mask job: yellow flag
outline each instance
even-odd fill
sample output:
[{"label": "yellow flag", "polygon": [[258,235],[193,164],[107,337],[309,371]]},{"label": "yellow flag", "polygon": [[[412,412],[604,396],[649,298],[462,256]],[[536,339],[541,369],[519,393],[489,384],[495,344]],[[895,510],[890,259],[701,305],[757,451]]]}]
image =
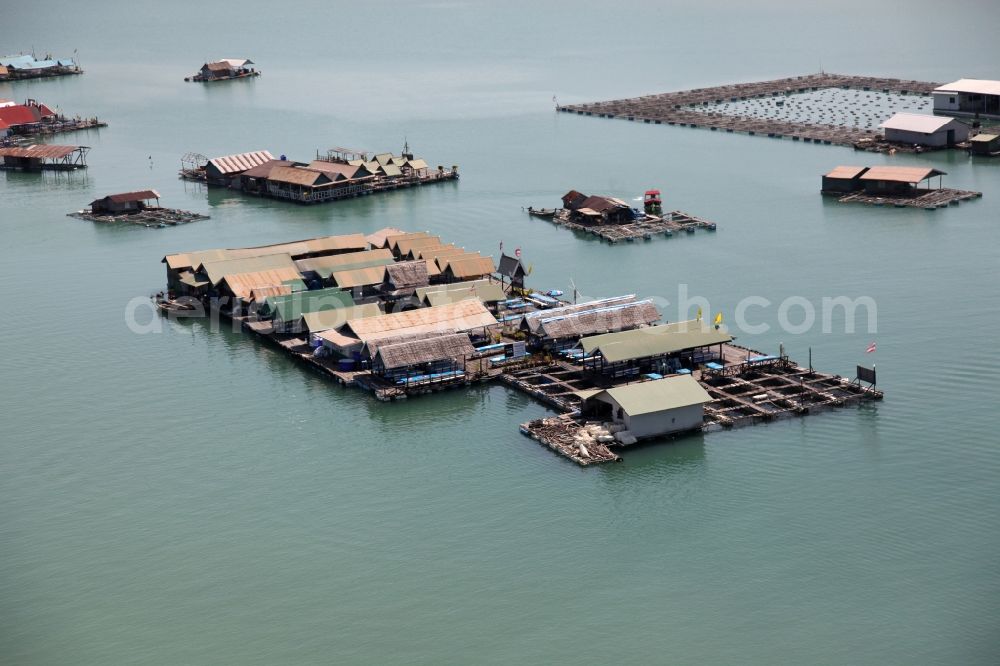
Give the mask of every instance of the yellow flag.
[{"label": "yellow flag", "polygon": [[720,312],[716,315],[715,320],[715,325],[719,325],[722,324],[723,320],[723,316],[721,312]]},{"label": "yellow flag", "polygon": [[701,307],[699,307],[697,311],[697,315],[696,318],[697,320],[701,320],[703,315]]}]

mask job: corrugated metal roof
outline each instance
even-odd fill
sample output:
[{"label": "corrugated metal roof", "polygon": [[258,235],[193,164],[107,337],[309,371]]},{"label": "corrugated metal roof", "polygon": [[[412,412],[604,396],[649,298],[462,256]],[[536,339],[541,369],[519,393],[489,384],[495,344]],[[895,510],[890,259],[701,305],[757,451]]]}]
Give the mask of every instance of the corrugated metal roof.
[{"label": "corrugated metal roof", "polygon": [[873,166],[859,178],[864,181],[882,181],[906,183],[910,184],[917,183],[934,176],[946,175],[946,172],[931,168],[922,167]]},{"label": "corrugated metal roof", "polygon": [[43,145],[39,144],[26,147],[16,147],[0,148],[0,157],[10,156],[11,157],[41,159],[60,159],[65,157],[80,149],[80,146],[68,146],[47,144]]},{"label": "corrugated metal roof", "polygon": [[489,280],[484,279],[480,280],[475,280],[433,285],[416,289],[416,297],[420,299],[429,293],[440,291],[459,291],[476,287],[480,285],[485,285],[490,284]]},{"label": "corrugated metal roof", "polygon": [[345,289],[378,285],[382,284],[384,280],[386,269],[386,265],[369,266],[371,267],[335,271],[331,273],[330,280],[338,287]]},{"label": "corrugated metal roof", "polygon": [[334,346],[344,350],[356,347],[361,348],[362,342],[356,338],[342,333],[336,329],[330,329],[318,332],[317,337]]},{"label": "corrugated metal roof", "polygon": [[626,385],[605,390],[590,396],[587,400],[615,401],[630,417],[712,402],[711,396],[690,375],[679,375],[656,380]]},{"label": "corrugated metal roof", "polygon": [[497,321],[478,300],[465,300],[459,303],[435,307],[423,308],[366,319],[348,321],[347,328],[358,338],[366,341],[405,333],[436,332],[447,329],[462,331],[496,325]]},{"label": "corrugated metal roof", "polygon": [[230,174],[242,172],[275,159],[267,150],[263,151],[256,151],[214,158],[207,162],[213,166],[222,174]]},{"label": "corrugated metal roof", "polygon": [[331,162],[324,160],[315,160],[309,163],[308,168],[324,172],[331,176],[332,180],[348,180],[353,179],[358,180],[370,177],[371,173],[362,166]]},{"label": "corrugated metal roof", "polygon": [[459,286],[454,289],[436,289],[438,285],[426,288],[418,297],[429,305],[434,306],[457,302],[469,298],[474,298],[484,303],[494,303],[507,298],[500,284],[486,280],[454,283],[448,287]]},{"label": "corrugated metal roof", "polygon": [[218,61],[226,63],[235,68],[238,68],[254,64],[252,60],[246,59],[241,59],[225,58]]},{"label": "corrugated metal roof", "polygon": [[525,313],[523,320],[531,332],[537,331],[544,319],[553,317],[609,307],[611,306],[634,302],[636,298],[634,294],[611,297],[570,305],[561,306],[556,308]]},{"label": "corrugated metal roof", "polygon": [[396,244],[400,241],[411,238],[428,237],[431,235],[425,231],[417,231],[415,232],[404,232],[400,234],[387,236],[384,242],[384,246],[394,250],[396,249]]},{"label": "corrugated metal roof", "polygon": [[699,319],[641,328],[628,331],[586,337],[581,340],[580,345],[587,356],[599,351],[606,362],[616,362],[669,354],[691,349],[729,342],[733,339],[727,331],[715,329]]},{"label": "corrugated metal roof", "polygon": [[314,187],[330,183],[333,179],[325,172],[310,169],[303,167],[276,167],[270,171],[267,177],[268,181],[280,182],[310,187]]},{"label": "corrugated metal roof", "polygon": [[405,256],[409,254],[414,248],[420,248],[440,246],[442,244],[439,236],[425,236],[405,239],[401,239],[395,242],[393,250],[400,255]]},{"label": "corrugated metal roof", "polygon": [[968,79],[961,79],[956,81],[946,84],[934,89],[934,92],[947,93],[956,92],[989,95],[1000,95],[1000,81],[996,80]]},{"label": "corrugated metal roof", "polygon": [[322,311],[353,306],[355,302],[349,293],[335,288],[295,292],[289,295],[267,298],[262,314],[284,322],[294,322],[300,319],[305,313]]},{"label": "corrugated metal roof", "polygon": [[289,167],[297,165],[297,162],[286,160],[271,160],[262,164],[242,172],[242,176],[253,178],[266,178],[274,168],[284,166]]},{"label": "corrugated metal roof", "polygon": [[255,288],[251,290],[249,297],[249,301],[257,303],[261,303],[269,297],[288,295],[292,293],[292,284],[281,284]]},{"label": "corrugated metal roof", "polygon": [[394,164],[388,164],[386,165],[381,165],[380,168],[381,172],[387,177],[397,177],[403,175],[400,167]]},{"label": "corrugated metal roof", "polygon": [[358,305],[314,312],[303,313],[302,320],[307,332],[314,333],[339,328],[352,319],[360,319],[378,316],[382,314],[377,304],[372,303]]},{"label": "corrugated metal roof", "polygon": [[393,263],[394,259],[390,249],[379,249],[370,251],[352,252],[327,256],[303,259],[295,262],[301,272],[315,272],[325,279],[332,273],[338,270],[349,270],[374,266],[383,266]]},{"label": "corrugated metal roof", "polygon": [[407,233],[405,231],[392,227],[385,227],[366,236],[367,241],[373,248],[381,248],[385,246],[387,237],[396,236]]},{"label": "corrugated metal roof", "polygon": [[215,249],[184,253],[177,253],[165,256],[162,261],[173,269],[188,267],[196,268],[203,262],[237,259],[286,253],[294,257],[331,251],[343,250],[364,249],[366,242],[362,234],[350,234],[348,235],[326,236],[290,242],[245,248]]},{"label": "corrugated metal roof", "polygon": [[38,123],[39,121],[31,109],[22,105],[0,107],[0,120],[4,121],[8,126],[15,126]]},{"label": "corrugated metal roof", "polygon": [[[294,266],[251,272],[227,274],[220,282],[220,287],[225,284],[234,296],[246,300],[250,299],[251,291],[258,288],[283,285],[286,281],[301,280],[301,276]],[[289,290],[291,294],[291,285],[287,285]]]},{"label": "corrugated metal roof", "polygon": [[262,256],[203,262],[198,268],[198,272],[205,275],[212,285],[217,285],[227,275],[285,268],[291,268],[295,271],[295,265],[290,255],[286,253],[281,253]]},{"label": "corrugated metal roof", "polygon": [[953,118],[920,114],[904,113],[900,112],[895,114],[879,126],[883,128],[928,134],[932,134],[944,129],[947,125],[958,122]]},{"label": "corrugated metal roof", "polygon": [[148,200],[161,198],[159,193],[155,190],[145,190],[139,191],[109,195],[98,200],[99,201],[106,199],[116,203],[122,203]]},{"label": "corrugated metal roof", "polygon": [[536,333],[545,338],[552,339],[578,338],[601,333],[631,329],[651,324],[659,320],[661,316],[651,301],[645,300],[625,304],[543,319]]},{"label": "corrugated metal roof", "polygon": [[867,167],[852,166],[838,166],[824,176],[828,178],[839,179],[852,179],[864,173],[867,169]]},{"label": "corrugated metal roof", "polygon": [[433,260],[440,256],[450,256],[467,253],[464,249],[451,244],[446,245],[430,246],[419,248],[414,248],[412,251],[417,259]]},{"label": "corrugated metal roof", "polygon": [[459,255],[452,257],[443,258],[439,263],[443,272],[459,279],[475,278],[490,274],[494,272],[495,268],[492,258],[476,254],[472,255]]}]

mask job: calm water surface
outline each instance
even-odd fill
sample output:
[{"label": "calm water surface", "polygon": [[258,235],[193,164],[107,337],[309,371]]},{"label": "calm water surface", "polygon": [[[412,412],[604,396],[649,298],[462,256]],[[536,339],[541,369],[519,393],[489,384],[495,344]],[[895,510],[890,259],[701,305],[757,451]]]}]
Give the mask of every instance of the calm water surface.
[{"label": "calm water surface", "polygon": [[[907,13],[858,2],[814,9],[778,1],[708,5],[701,3],[299,3],[293,10],[270,3],[48,3],[45,13],[23,3],[2,12],[0,50],[79,51],[85,76],[0,85],[0,97],[35,97],[66,112],[106,117],[111,127],[57,139],[91,146],[90,170],[71,174],[0,174],[0,258],[3,433],[0,452],[0,664],[548,663],[887,664],[996,663],[1000,620],[1000,458],[997,433],[1000,309],[997,297],[1000,163],[949,155],[884,157],[830,147],[554,114],[551,101],[574,102],[805,73],[820,70],[942,81],[963,77],[999,78],[995,3],[949,4],[951,35],[926,17],[939,5],[910,2]],[[633,292],[670,300],[665,313],[674,320],[679,283],[729,315],[747,295],[769,298],[775,307],[754,311],[772,330],[739,341],[772,354],[778,345],[826,370],[849,374],[873,338],[884,403],[628,451],[623,464],[582,470],[518,435],[516,424],[548,413],[545,408],[500,386],[457,391],[388,406],[330,384],[252,340],[193,321],[137,336],[124,325],[127,302],[162,288],[164,253],[378,229],[428,229],[471,249],[522,248],[534,285],[567,289],[571,279],[587,297]],[[266,149],[302,160],[335,144],[397,151],[405,140],[432,164],[460,165],[461,182],[310,209],[205,189],[175,179],[181,155]],[[718,221],[719,232],[610,247],[526,217],[521,206],[553,206],[568,188],[633,199],[650,186],[663,189],[667,205]],[[850,207],[821,199],[818,176],[839,163],[932,165],[947,172],[946,185],[986,192],[982,200],[938,211]],[[208,213],[212,219],[169,230],[98,226],[65,217],[104,193],[156,187],[167,205]],[[779,333],[775,305],[787,297],[870,296],[878,305],[877,333],[812,330],[799,336]],[[265,73],[258,80],[203,86],[183,82],[205,59],[250,56]]]}]

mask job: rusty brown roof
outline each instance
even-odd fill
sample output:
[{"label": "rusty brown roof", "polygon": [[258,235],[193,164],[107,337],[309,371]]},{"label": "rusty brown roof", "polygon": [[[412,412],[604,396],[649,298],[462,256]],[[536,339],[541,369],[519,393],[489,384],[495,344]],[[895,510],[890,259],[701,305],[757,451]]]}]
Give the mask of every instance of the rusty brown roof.
[{"label": "rusty brown roof", "polygon": [[109,195],[103,198],[116,203],[121,203],[137,201],[145,201],[151,199],[160,199],[160,194],[155,190],[145,190],[139,191]]},{"label": "rusty brown roof", "polygon": [[214,158],[207,162],[218,170],[221,174],[239,173],[275,159],[267,150],[263,151],[256,151]]},{"label": "rusty brown roof", "polygon": [[0,157],[36,158],[37,159],[60,159],[65,157],[82,148],[82,146],[56,145],[47,144],[38,144],[25,147],[16,147],[0,148]]},{"label": "rusty brown roof", "polygon": [[824,176],[828,178],[841,179],[852,179],[864,173],[867,169],[867,167],[850,166],[838,166]]},{"label": "rusty brown roof", "polygon": [[271,170],[277,167],[288,166],[288,167],[296,165],[296,162],[287,160],[270,160],[266,162],[243,172],[243,176],[254,178],[265,178],[270,174]]},{"label": "rusty brown roof", "polygon": [[946,172],[931,168],[925,167],[873,166],[860,179],[866,181],[883,181],[905,183],[918,183],[929,178],[940,175],[946,175]]},{"label": "rusty brown roof", "polygon": [[281,182],[312,187],[329,183],[333,180],[324,172],[298,167],[285,167],[283,166],[272,169],[267,177],[269,181]]}]

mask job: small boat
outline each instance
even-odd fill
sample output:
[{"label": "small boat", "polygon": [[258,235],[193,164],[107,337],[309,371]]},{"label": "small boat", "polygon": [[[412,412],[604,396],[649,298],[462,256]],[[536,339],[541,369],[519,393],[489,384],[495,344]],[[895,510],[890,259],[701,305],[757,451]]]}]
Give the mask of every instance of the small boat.
[{"label": "small boat", "polygon": [[529,215],[541,218],[546,218],[548,219],[553,218],[556,212],[555,209],[535,209],[530,206],[526,209]]},{"label": "small boat", "polygon": [[198,308],[193,304],[194,299],[177,300],[167,299],[157,299],[155,302],[158,309],[162,312],[169,315],[185,317],[192,316],[204,316],[203,311]]}]

